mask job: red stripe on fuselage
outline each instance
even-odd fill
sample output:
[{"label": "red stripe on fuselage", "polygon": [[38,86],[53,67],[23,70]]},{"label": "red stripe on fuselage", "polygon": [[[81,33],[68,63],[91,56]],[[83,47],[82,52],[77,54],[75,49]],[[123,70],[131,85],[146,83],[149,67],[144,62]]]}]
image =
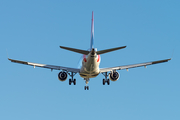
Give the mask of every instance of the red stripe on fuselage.
[{"label": "red stripe on fuselage", "polygon": [[98,55],[97,63],[98,62],[100,61],[100,55]]},{"label": "red stripe on fuselage", "polygon": [[87,62],[86,57],[86,55],[83,55],[83,61],[86,62]]}]

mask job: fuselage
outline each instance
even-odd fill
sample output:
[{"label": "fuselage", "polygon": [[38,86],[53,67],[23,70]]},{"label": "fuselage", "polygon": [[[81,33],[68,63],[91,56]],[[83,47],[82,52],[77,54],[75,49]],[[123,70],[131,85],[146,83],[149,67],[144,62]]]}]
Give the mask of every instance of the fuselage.
[{"label": "fuselage", "polygon": [[91,32],[91,40],[90,47],[90,51],[88,55],[83,55],[82,66],[80,70],[80,73],[79,73],[82,78],[87,79],[95,77],[100,73],[99,65],[100,63],[100,55],[97,55],[96,51],[93,46],[94,40],[94,16],[92,11],[92,17]]},{"label": "fuselage", "polygon": [[82,66],[80,70],[80,76],[87,79],[88,78],[92,78],[97,76],[100,72],[99,68],[100,60],[100,55],[96,55],[98,54],[96,52],[93,48],[90,53],[86,56],[87,55],[83,55]]}]

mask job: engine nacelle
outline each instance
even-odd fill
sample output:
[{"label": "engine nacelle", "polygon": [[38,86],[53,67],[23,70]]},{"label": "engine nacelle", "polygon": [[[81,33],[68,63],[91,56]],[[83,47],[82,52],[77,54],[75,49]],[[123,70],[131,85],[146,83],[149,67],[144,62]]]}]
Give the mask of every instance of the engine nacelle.
[{"label": "engine nacelle", "polygon": [[58,77],[59,80],[61,81],[65,81],[66,80],[68,76],[66,72],[59,72]]},{"label": "engine nacelle", "polygon": [[119,73],[115,71],[112,73],[113,72],[109,73],[109,79],[112,81],[117,81],[119,78]]}]

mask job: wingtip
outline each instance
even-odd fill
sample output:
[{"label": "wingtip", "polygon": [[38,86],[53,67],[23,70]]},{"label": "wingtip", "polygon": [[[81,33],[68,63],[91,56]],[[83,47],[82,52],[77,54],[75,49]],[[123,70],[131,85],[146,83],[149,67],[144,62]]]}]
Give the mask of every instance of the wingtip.
[{"label": "wingtip", "polygon": [[12,61],[12,59],[8,58],[9,61]]},{"label": "wingtip", "polygon": [[124,45],[126,46],[121,46],[121,48],[126,48],[128,46]]},{"label": "wingtip", "polygon": [[167,63],[169,61],[173,59],[171,58],[167,59],[166,60]]}]

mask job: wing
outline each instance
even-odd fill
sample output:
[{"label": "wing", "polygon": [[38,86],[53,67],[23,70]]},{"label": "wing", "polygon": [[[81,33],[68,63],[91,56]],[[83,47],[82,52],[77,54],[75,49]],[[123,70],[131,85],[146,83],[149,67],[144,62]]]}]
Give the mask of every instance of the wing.
[{"label": "wing", "polygon": [[121,66],[108,68],[101,68],[100,71],[101,73],[106,72],[113,71],[114,70],[118,70],[127,69],[128,70],[130,68],[141,67],[142,66],[146,67],[147,65],[151,65],[160,63],[167,62],[172,59],[166,59],[164,60],[155,61],[143,63],[130,65]]},{"label": "wing", "polygon": [[80,69],[65,67],[60,66],[50,65],[44,64],[34,63],[23,61],[11,59],[8,58],[8,60],[12,61],[11,62],[23,64],[27,65],[34,66],[35,69],[36,65],[38,67],[47,68],[53,70],[53,69],[56,70],[63,70],[76,73],[79,73]]}]

